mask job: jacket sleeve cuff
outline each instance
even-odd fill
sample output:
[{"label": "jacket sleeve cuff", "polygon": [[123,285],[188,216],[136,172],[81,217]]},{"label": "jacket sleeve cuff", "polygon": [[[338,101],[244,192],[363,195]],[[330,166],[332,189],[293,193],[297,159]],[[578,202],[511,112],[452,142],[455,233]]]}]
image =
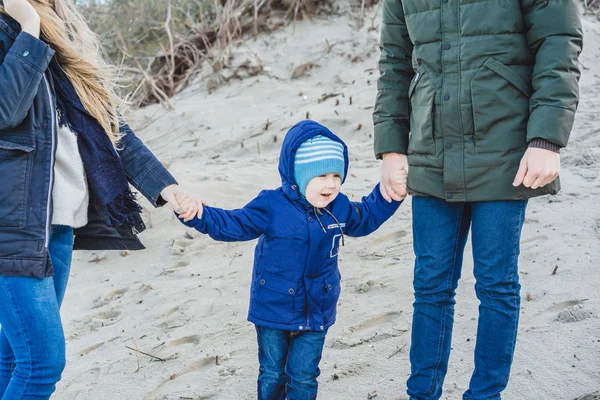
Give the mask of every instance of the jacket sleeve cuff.
[{"label": "jacket sleeve cuff", "polygon": [[392,121],[381,122],[375,126],[374,137],[374,149],[376,158],[381,160],[383,153],[394,153],[407,154],[408,146],[409,133],[406,128]]},{"label": "jacket sleeve cuff", "polygon": [[206,234],[207,232],[206,224],[207,220],[207,213],[206,206],[204,206],[204,209],[201,218],[194,217],[192,220],[186,222],[181,219],[177,213],[174,213],[181,223],[190,228],[193,228],[202,233]]},{"label": "jacket sleeve cuff", "polygon": [[172,175],[168,171],[168,170],[161,165],[157,165],[144,179],[143,188],[139,189],[142,193],[155,207],[163,207],[167,202],[160,194],[163,189],[171,185],[177,185],[178,183]]},{"label": "jacket sleeve cuff", "polygon": [[55,52],[52,48],[42,41],[26,32],[20,32],[7,55],[12,55],[31,65],[42,73],[46,70]]},{"label": "jacket sleeve cuff", "polygon": [[556,153],[560,153],[560,147],[544,139],[540,138],[535,138],[529,142],[528,147],[530,147],[544,149],[552,151]]},{"label": "jacket sleeve cuff", "polygon": [[554,144],[560,148],[566,147],[574,122],[575,110],[551,106],[538,106],[532,112],[528,121],[527,134],[527,142],[529,143],[535,139],[544,139],[549,142]]},{"label": "jacket sleeve cuff", "polygon": [[392,199],[392,202],[390,203],[384,198],[380,191],[381,183],[378,183],[375,187],[372,192],[375,197],[376,201],[376,206],[385,216],[385,220],[389,219],[398,209],[404,200],[398,201]]}]

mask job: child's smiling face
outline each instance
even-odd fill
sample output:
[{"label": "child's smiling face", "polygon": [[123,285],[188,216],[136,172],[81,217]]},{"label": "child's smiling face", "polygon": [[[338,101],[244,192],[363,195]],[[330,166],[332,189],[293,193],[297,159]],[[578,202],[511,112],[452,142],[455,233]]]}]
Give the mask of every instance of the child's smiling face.
[{"label": "child's smiling face", "polygon": [[318,208],[324,208],[334,200],[340,192],[341,186],[341,176],[337,173],[328,173],[314,178],[307,184],[305,197],[310,204]]}]

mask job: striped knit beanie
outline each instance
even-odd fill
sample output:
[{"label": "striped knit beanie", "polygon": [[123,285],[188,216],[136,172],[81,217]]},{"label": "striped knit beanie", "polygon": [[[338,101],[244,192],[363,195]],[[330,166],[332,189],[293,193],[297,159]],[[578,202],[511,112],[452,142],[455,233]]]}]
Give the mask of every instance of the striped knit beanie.
[{"label": "striped knit beanie", "polygon": [[294,164],[294,178],[299,187],[301,193],[305,195],[306,188],[308,184],[313,178],[329,173],[338,173],[341,177],[343,182],[345,166],[344,149],[342,144],[321,135],[318,135],[307,140],[300,145],[296,153]]}]

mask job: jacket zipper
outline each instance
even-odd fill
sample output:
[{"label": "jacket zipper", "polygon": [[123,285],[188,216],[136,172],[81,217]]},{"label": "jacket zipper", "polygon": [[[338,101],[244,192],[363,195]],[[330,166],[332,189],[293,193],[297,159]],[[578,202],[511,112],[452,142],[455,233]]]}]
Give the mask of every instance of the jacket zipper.
[{"label": "jacket zipper", "polygon": [[52,99],[52,95],[49,83],[44,72],[44,81],[46,86],[50,104],[51,112],[51,153],[49,181],[49,185],[47,197],[46,227],[45,249],[47,249],[49,245],[51,224],[51,211],[52,195],[54,176],[54,171],[56,143],[56,111]]}]

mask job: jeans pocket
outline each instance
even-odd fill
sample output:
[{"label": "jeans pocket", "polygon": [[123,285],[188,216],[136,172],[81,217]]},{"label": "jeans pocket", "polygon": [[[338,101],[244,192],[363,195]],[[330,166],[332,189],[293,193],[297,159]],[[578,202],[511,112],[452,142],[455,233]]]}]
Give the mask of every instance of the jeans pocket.
[{"label": "jeans pocket", "polygon": [[0,140],[0,176],[2,180],[0,191],[0,227],[7,228],[22,228],[26,225],[31,169],[34,146],[10,142],[11,141]]}]

